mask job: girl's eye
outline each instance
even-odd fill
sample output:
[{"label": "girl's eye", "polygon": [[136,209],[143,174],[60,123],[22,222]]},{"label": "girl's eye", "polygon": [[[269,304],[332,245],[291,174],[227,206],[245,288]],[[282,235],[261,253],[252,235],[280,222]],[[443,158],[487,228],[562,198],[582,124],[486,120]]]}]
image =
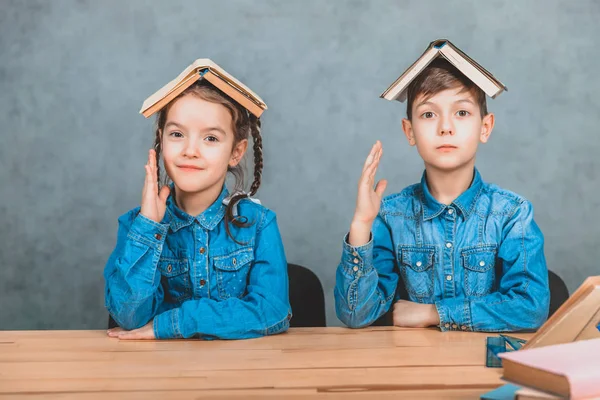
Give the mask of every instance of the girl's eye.
[{"label": "girl's eye", "polygon": [[431,118],[435,117],[434,116],[433,112],[426,112],[422,114],[422,117],[427,119]]},{"label": "girl's eye", "polygon": [[176,131],[169,133],[169,136],[179,138],[183,137],[183,134],[180,132]]},{"label": "girl's eye", "polygon": [[210,142],[218,142],[218,138],[214,136],[208,136],[204,139]]},{"label": "girl's eye", "polygon": [[469,112],[465,110],[461,110],[457,112],[457,115],[461,117],[465,117],[469,115]]}]

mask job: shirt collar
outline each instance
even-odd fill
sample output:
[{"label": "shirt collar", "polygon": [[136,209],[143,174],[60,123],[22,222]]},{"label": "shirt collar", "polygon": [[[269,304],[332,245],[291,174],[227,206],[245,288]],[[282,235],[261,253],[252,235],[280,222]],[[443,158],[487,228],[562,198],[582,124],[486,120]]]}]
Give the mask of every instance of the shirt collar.
[{"label": "shirt collar", "polygon": [[463,215],[466,220],[473,211],[476,203],[480,195],[481,191],[483,187],[483,181],[479,172],[475,167],[474,172],[474,176],[470,187],[457,198],[452,202],[460,211]]},{"label": "shirt collar", "polygon": [[[480,194],[483,184],[481,177],[477,169],[475,167],[473,179],[469,188],[465,191],[456,199],[451,203],[463,214],[464,220],[468,219]],[[421,199],[423,214],[423,220],[429,220],[434,218],[441,214],[448,206],[440,203],[432,196],[428,188],[426,177],[426,172],[424,172],[420,183],[421,191]]]},{"label": "shirt collar", "polygon": [[[223,200],[227,197],[229,193],[227,189],[224,185],[218,198],[202,213],[195,217],[188,214],[179,208],[175,203],[175,200],[171,194],[167,200],[167,206],[166,211],[170,219],[169,223],[172,231],[175,232],[182,228],[190,225],[196,220],[204,229],[211,230],[217,225],[218,225],[225,215],[226,207],[223,203]],[[171,183],[171,191],[174,192],[174,187]]]}]

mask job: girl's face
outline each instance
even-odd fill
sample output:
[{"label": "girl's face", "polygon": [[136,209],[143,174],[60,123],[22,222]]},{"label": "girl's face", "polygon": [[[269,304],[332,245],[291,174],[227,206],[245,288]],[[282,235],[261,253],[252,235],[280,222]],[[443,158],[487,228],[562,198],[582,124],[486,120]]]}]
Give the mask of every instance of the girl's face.
[{"label": "girl's face", "polygon": [[165,168],[167,173],[179,190],[189,193],[198,193],[217,186],[220,188],[224,183],[227,172],[228,166],[234,167],[240,162],[247,148],[248,140],[243,140],[234,145],[234,136],[231,113],[225,106],[207,101],[193,95],[186,95],[176,100],[167,113],[166,122],[162,132],[162,151]]}]

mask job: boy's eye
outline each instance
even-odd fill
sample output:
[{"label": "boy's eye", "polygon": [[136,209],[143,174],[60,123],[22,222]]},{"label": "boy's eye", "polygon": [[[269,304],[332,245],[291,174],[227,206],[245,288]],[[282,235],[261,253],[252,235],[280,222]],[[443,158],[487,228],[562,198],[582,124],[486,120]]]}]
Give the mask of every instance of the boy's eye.
[{"label": "boy's eye", "polygon": [[457,115],[461,117],[465,117],[469,115],[469,112],[465,110],[461,110],[457,112]]},{"label": "boy's eye", "polygon": [[176,131],[169,133],[169,136],[179,138],[183,137],[183,134],[180,132]]},{"label": "boy's eye", "polygon": [[218,140],[218,138],[214,136],[208,136],[204,139],[210,142],[217,142]]},{"label": "boy's eye", "polygon": [[435,117],[434,116],[433,112],[426,112],[422,114],[422,117],[427,119],[431,118]]}]

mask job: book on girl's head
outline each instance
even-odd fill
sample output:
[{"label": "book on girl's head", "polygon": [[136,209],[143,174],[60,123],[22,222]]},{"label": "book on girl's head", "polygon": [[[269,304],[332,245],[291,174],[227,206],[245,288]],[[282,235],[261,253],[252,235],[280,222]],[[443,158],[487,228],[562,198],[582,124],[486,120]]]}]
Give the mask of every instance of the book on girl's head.
[{"label": "book on girl's head", "polygon": [[600,331],[597,326],[600,322],[600,276],[593,276],[587,278],[582,284],[558,309],[539,329],[533,337],[529,339],[522,349],[527,349],[588,339],[600,338]]},{"label": "book on girl's head", "polygon": [[489,72],[475,61],[455,46],[449,40],[442,39],[431,42],[423,54],[389,87],[379,97],[389,100],[397,100],[401,102],[405,102],[407,95],[406,90],[410,83],[435,59],[439,57],[443,57],[447,60],[489,96],[493,99],[508,88],[504,85]]},{"label": "book on girl's head", "polygon": [[533,349],[502,353],[498,356],[503,359],[503,379],[509,382],[547,392],[572,399],[600,398],[600,339],[590,339],[569,343],[552,345]]},{"label": "book on girl's head", "polygon": [[215,86],[258,118],[268,108],[263,100],[255,93],[246,86],[215,63],[209,59],[198,59],[190,65],[174,79],[145,100],[140,111],[146,119],[161,109],[195,82],[200,79],[205,79]]}]

